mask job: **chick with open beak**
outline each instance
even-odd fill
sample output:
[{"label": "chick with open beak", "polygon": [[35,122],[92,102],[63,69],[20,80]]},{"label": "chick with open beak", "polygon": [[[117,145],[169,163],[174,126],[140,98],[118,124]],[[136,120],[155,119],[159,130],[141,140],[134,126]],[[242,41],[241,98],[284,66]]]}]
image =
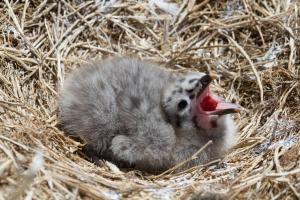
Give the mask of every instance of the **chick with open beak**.
[{"label": "chick with open beak", "polygon": [[153,63],[131,58],[112,58],[97,62],[93,62],[81,67],[68,76],[61,91],[59,101],[59,120],[66,135],[79,137],[86,142],[85,152],[92,161],[98,163],[100,159],[106,159],[120,166],[128,166],[147,171],[160,171],[168,169],[188,159],[205,145],[208,141],[212,140],[213,144],[204,149],[198,157],[187,163],[182,169],[205,163],[222,156],[234,145],[235,137],[235,126],[229,114],[239,111],[238,105],[228,103],[211,93],[209,86],[215,76],[196,72],[192,72],[182,76],[166,70]]}]

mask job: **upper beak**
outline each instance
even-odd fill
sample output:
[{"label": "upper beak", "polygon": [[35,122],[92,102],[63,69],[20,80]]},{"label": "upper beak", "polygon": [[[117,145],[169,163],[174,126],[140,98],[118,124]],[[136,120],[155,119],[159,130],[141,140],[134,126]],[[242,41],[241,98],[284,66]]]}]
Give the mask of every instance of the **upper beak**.
[{"label": "upper beak", "polygon": [[202,84],[202,90],[208,86],[212,81],[218,78],[218,75],[214,74],[206,74],[208,75],[204,75],[200,80],[201,86]]},{"label": "upper beak", "polygon": [[216,74],[212,73],[208,75],[204,75],[200,80],[201,84],[202,84],[203,88],[207,87],[212,81],[218,78],[218,76]]}]

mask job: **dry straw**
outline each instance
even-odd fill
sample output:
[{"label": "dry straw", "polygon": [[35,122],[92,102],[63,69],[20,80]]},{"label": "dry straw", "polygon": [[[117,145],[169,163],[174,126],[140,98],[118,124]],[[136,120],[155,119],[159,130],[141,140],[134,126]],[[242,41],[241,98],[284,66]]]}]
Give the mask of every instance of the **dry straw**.
[{"label": "dry straw", "polygon": [[[101,1],[65,0],[61,1],[39,0],[27,0],[19,1],[5,0],[0,3],[0,199],[157,199],[204,199],[208,198],[255,199],[300,199],[300,80],[299,43],[300,33],[299,3],[295,0],[272,0],[200,1],[188,0],[171,2],[162,0],[140,1]],[[85,160],[80,151],[82,144],[65,137],[57,126],[57,95],[66,75],[80,64],[91,59],[100,59],[110,55],[135,55],[141,58],[165,63],[167,68],[177,71],[189,69],[219,73],[220,79],[215,82],[215,90],[229,100],[241,104],[246,110],[236,117],[239,128],[239,141],[233,151],[224,158],[202,166],[198,166],[177,174],[170,171],[157,176],[136,171],[120,170],[112,164],[107,162],[100,168]],[[35,157],[37,151],[43,151],[43,157],[39,154]]]}]

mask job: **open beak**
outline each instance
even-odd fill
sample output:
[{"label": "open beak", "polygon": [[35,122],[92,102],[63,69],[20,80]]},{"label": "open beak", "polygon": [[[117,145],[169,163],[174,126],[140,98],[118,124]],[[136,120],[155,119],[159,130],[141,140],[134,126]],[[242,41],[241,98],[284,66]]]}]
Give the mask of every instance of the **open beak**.
[{"label": "open beak", "polygon": [[241,107],[239,105],[232,103],[227,102],[220,97],[217,96],[211,93],[209,86],[212,81],[218,77],[216,74],[209,74],[211,75],[206,75],[202,77],[200,81],[203,89],[198,92],[197,97],[197,107],[198,111],[202,114],[211,115],[224,115],[232,113],[236,113],[241,111]]}]

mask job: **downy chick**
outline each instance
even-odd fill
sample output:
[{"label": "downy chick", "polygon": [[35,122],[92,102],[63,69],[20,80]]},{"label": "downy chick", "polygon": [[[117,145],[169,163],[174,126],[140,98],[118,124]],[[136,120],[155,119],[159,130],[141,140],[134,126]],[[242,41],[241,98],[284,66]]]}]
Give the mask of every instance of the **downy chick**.
[{"label": "downy chick", "polygon": [[224,155],[235,143],[235,126],[232,119],[227,114],[235,112],[239,109],[237,105],[224,102],[221,98],[214,96],[209,89],[209,85],[214,77],[207,74],[196,72],[190,72],[184,75],[179,75],[164,69],[152,63],[132,58],[115,58],[97,62],[91,63],[76,70],[67,78],[62,89],[59,101],[59,115],[65,134],[82,138],[86,143],[87,154],[95,162],[100,159],[105,159],[120,165],[130,166],[138,169],[152,172],[165,170],[187,159],[210,140],[214,143],[207,147],[197,158],[183,167],[187,168],[198,164],[203,164]]}]

